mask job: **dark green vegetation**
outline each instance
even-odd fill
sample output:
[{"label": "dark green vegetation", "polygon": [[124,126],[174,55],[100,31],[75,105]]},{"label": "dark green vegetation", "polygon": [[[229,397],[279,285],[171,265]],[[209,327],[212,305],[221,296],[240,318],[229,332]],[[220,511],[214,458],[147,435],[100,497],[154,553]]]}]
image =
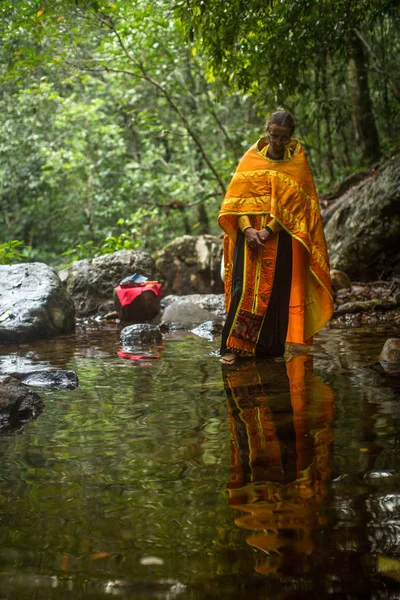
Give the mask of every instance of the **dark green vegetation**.
[{"label": "dark green vegetation", "polygon": [[1,64],[0,124],[0,262],[18,260],[21,248],[1,245],[12,239],[23,242],[28,258],[61,263],[60,255],[67,251],[64,261],[123,248],[156,250],[179,234],[217,233],[216,214],[226,185],[241,153],[262,134],[265,114],[282,105],[291,110],[299,124],[298,136],[305,144],[320,192],[342,177],[398,149],[400,130],[400,79],[398,65],[400,42],[400,9],[396,1],[313,0],[261,1],[179,0],[100,2],[85,0],[11,1],[0,4]]}]

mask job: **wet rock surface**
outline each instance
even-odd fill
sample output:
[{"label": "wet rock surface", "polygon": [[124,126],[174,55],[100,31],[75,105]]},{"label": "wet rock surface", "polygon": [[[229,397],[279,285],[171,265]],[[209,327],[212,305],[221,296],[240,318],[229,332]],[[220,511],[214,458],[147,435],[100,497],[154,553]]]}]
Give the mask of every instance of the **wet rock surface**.
[{"label": "wet rock surface", "polygon": [[114,310],[113,291],[124,278],[135,273],[146,276],[151,280],[157,279],[155,262],[149,253],[145,252],[126,251],[122,250],[114,253],[88,260],[75,261],[68,269],[60,270],[59,275],[73,299],[75,304],[77,315],[81,317],[96,314],[103,315]]},{"label": "wet rock surface", "polygon": [[380,166],[379,170],[348,191],[331,205],[324,213],[325,233],[329,252],[331,268],[344,270],[352,279],[361,279],[370,280],[384,276],[386,278],[399,274],[400,252],[398,241],[400,234],[400,155],[396,155]]},{"label": "wet rock surface", "polygon": [[186,302],[180,301],[178,302],[174,302],[166,308],[161,318],[160,324],[161,330],[190,329],[205,322],[213,320],[213,314],[209,311],[191,302]]},{"label": "wet rock surface", "polygon": [[160,329],[157,325],[145,324],[134,324],[122,329],[120,339],[123,347],[130,347],[143,344],[146,345],[157,344],[162,341],[162,334]]},{"label": "wet rock surface", "polygon": [[163,285],[163,291],[164,295],[174,294],[183,295],[198,293],[202,294],[219,293],[223,292],[223,285],[220,274],[220,266],[222,255],[222,239],[218,236],[207,235],[197,236],[186,235],[175,239],[156,255],[156,263]]},{"label": "wet rock surface", "polygon": [[380,354],[379,361],[385,371],[389,373],[394,374],[400,373],[400,338],[389,338],[385,343]]},{"label": "wet rock surface", "polygon": [[164,309],[173,304],[177,305],[190,302],[190,303],[208,311],[215,315],[225,317],[225,299],[224,294],[192,294],[184,296],[170,295],[163,298],[162,303]]},{"label": "wet rock surface", "polygon": [[38,370],[22,376],[20,379],[23,384],[44,389],[53,390],[61,390],[63,389],[74,390],[78,388],[79,384],[78,378],[75,372],[71,370]]},{"label": "wet rock surface", "polygon": [[223,322],[221,318],[217,318],[203,323],[197,327],[191,330],[192,333],[202,338],[212,341],[216,338],[214,337],[219,334],[222,330]]},{"label": "wet rock surface", "polygon": [[36,418],[43,410],[44,404],[40,397],[36,392],[28,390],[18,379],[11,377],[5,377],[0,383],[0,434],[10,434],[21,430],[24,424]]},{"label": "wet rock surface", "polygon": [[28,342],[39,339],[50,338],[73,331],[75,327],[75,311],[73,301],[55,271],[43,263],[29,263],[25,264],[0,266],[0,343]]},{"label": "wet rock surface", "polygon": [[28,356],[20,356],[14,354],[10,355],[0,356],[0,380],[10,376],[18,380],[25,385],[52,390],[59,390],[64,389],[73,390],[77,388],[79,384],[77,374],[71,370],[53,368],[48,361],[42,361],[33,359]]}]

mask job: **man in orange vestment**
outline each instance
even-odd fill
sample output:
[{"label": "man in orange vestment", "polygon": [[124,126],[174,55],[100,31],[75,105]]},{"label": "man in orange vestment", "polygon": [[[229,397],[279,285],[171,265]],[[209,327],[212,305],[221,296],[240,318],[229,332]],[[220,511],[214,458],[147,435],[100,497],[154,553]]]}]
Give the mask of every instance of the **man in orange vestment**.
[{"label": "man in orange vestment", "polygon": [[297,139],[292,138],[295,126],[292,115],[285,111],[279,111],[268,117],[265,137],[252,146],[241,159],[224,198],[218,217],[219,225],[224,231],[224,272],[227,318],[222,334],[221,351],[223,364],[233,364],[238,356],[268,356],[279,357],[284,354],[285,343],[304,344],[327,323],[333,312],[333,305],[328,256],[317,194],[303,148]]}]

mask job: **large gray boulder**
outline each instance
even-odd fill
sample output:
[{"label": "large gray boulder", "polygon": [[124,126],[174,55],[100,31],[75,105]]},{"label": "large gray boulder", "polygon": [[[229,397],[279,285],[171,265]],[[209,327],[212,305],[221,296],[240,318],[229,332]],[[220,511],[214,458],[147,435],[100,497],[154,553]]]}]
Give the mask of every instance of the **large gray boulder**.
[{"label": "large gray boulder", "polygon": [[38,339],[50,338],[73,331],[75,327],[75,311],[73,301],[55,271],[43,263],[24,263],[15,265],[0,265],[0,343],[19,343],[28,342]]},{"label": "large gray boulder", "polygon": [[400,237],[400,155],[396,155],[382,165],[375,175],[365,180],[339,198],[324,214],[325,231],[329,252],[331,267],[345,271],[352,280],[371,280],[399,274],[400,248],[398,241]]},{"label": "large gray boulder", "polygon": [[114,310],[113,291],[123,278],[136,273],[146,276],[151,280],[157,279],[155,262],[149,253],[145,252],[124,250],[99,257],[77,261],[68,268],[60,271],[59,274],[67,289],[73,298],[78,316],[85,316],[93,314],[105,314]]},{"label": "large gray boulder", "polygon": [[163,295],[171,294],[184,295],[198,293],[202,294],[217,293],[223,293],[223,285],[220,274],[220,267],[222,255],[222,239],[217,236],[208,235],[196,236],[185,235],[174,240],[156,255],[156,263],[163,285]]}]

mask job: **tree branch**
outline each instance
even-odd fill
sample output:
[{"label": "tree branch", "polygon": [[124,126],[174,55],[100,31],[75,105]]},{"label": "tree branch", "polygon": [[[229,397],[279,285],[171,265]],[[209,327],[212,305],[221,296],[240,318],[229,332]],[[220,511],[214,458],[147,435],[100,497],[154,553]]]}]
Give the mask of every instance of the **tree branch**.
[{"label": "tree branch", "polygon": [[[375,64],[374,68],[378,73],[382,73],[384,75],[388,82],[396,99],[400,102],[400,91],[392,79],[387,72],[384,66],[382,68],[381,62],[370,46],[367,41],[359,30],[355,29],[355,33],[365,47],[368,52],[373,60]],[[380,65],[380,67],[377,66]]]},{"label": "tree branch", "polygon": [[192,139],[197,147],[204,161],[214,176],[220,188],[223,195],[225,195],[226,191],[225,185],[221,177],[211,162],[199,138],[190,125],[186,117],[174,100],[166,88],[149,74],[141,61],[137,61],[128,50],[125,45],[111,18],[108,18],[106,22],[108,26],[114,33],[120,46],[128,60],[141,71],[141,75],[122,69],[110,69],[104,65],[103,69],[115,72],[123,73],[146,80],[161,92],[170,106],[179,117],[189,135]]}]

